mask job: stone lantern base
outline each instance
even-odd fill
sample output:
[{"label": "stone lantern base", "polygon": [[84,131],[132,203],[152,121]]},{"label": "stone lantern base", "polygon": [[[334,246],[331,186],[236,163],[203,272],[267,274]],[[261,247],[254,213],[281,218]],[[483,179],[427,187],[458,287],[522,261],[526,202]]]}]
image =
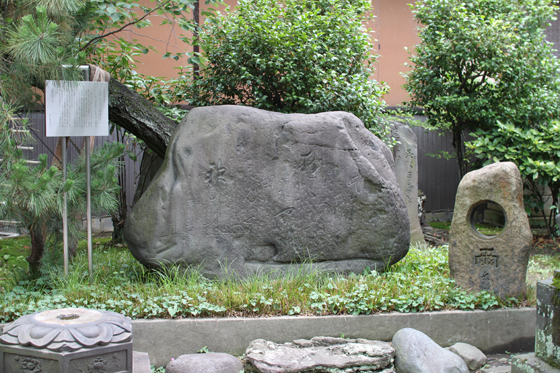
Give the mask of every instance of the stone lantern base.
[{"label": "stone lantern base", "polygon": [[105,346],[71,352],[56,352],[40,350],[34,348],[15,346],[17,347],[0,346],[0,370],[4,373],[56,373],[117,373],[132,372],[132,342],[123,344],[112,344]]},{"label": "stone lantern base", "polygon": [[57,310],[51,310],[24,316],[4,328],[3,333],[0,337],[0,372],[7,373],[132,373],[133,356],[132,349],[133,345],[130,318],[113,312],[69,308]]}]

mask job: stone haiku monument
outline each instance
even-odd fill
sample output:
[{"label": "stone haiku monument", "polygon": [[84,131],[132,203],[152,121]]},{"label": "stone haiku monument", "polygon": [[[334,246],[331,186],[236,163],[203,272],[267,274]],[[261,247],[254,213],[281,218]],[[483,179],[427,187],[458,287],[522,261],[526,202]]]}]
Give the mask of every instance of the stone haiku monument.
[{"label": "stone haiku monument", "polygon": [[[501,296],[519,296],[526,292],[526,273],[532,236],[527,215],[524,209],[522,180],[516,165],[510,162],[490,164],[482,169],[466,173],[458,188],[450,234],[449,263],[451,276],[459,286],[475,291],[487,290]],[[473,217],[481,204],[490,204],[503,210],[505,224],[501,232],[494,235],[484,235],[475,228]]]},{"label": "stone haiku monument", "polygon": [[286,271],[310,260],[322,269],[339,272],[361,272],[366,268],[381,270],[403,258],[409,250],[410,229],[407,209],[395,177],[391,151],[353,115],[345,112],[334,112],[309,115],[275,113],[242,106],[200,107],[192,110],[178,127],[171,141],[162,167],[127,219],[125,238],[133,255],[146,266],[153,267],[174,263],[184,266],[199,266],[205,275],[222,276],[228,273],[244,276],[261,271]]},{"label": "stone haiku monument", "polygon": [[410,223],[411,245],[426,245],[419,218],[418,193],[418,163],[417,138],[413,131],[407,126],[400,123],[396,122],[392,131],[393,137],[400,142],[393,148],[395,159],[395,172],[397,180],[403,194],[408,213]]}]

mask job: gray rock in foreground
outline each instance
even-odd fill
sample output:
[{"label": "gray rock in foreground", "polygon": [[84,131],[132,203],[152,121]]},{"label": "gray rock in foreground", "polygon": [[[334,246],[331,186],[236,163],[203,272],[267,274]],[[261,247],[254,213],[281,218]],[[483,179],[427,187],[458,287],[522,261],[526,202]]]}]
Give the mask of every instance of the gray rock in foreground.
[{"label": "gray rock in foreground", "polygon": [[264,373],[319,372],[340,373],[371,372],[394,373],[393,366],[394,350],[389,343],[362,339],[347,339],[327,337],[315,337],[310,340],[296,340],[292,343],[278,344],[260,339],[252,342],[246,351],[245,372]]},{"label": "gray rock in foreground", "polygon": [[197,265],[205,275],[220,277],[233,272],[242,277],[258,272],[285,271],[299,267],[300,263],[311,260],[321,268],[335,272],[361,272],[366,268],[381,270],[403,258],[408,251],[410,240],[409,218],[403,197],[395,178],[391,151],[353,115],[345,112],[333,112],[309,115],[275,113],[242,106],[199,107],[191,111],[177,129],[168,147],[164,164],[127,219],[125,230],[125,238],[133,255],[147,267],[158,267],[167,263],[175,263],[185,267]]},{"label": "gray rock in foreground", "polygon": [[243,365],[239,359],[231,355],[223,353],[207,353],[203,354],[190,354],[182,355],[168,363],[165,369],[165,373],[238,373],[243,371]]},{"label": "gray rock in foreground", "polygon": [[476,370],[486,365],[487,360],[487,356],[481,351],[476,347],[469,344],[463,343],[456,343],[447,349],[461,357],[466,364],[469,370]]},{"label": "gray rock in foreground", "polygon": [[439,346],[425,334],[412,328],[405,328],[398,331],[393,337],[392,343],[396,353],[395,366],[397,373],[469,373],[468,367],[462,359],[457,355]]}]

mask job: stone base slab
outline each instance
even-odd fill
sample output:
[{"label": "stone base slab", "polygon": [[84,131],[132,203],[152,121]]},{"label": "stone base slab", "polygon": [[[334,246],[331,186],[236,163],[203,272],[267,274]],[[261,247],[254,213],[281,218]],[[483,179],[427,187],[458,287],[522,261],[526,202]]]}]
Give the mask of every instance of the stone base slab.
[{"label": "stone base slab", "polygon": [[441,346],[446,347],[458,342],[468,343],[487,353],[502,353],[506,351],[513,353],[532,351],[534,347],[536,308],[521,308],[519,309],[502,309],[487,311],[448,311],[417,313],[390,313],[354,316],[290,316],[259,318],[219,318],[164,320],[133,320],[134,349],[148,352],[151,364],[157,367],[166,365],[170,360],[184,354],[192,354],[206,347],[208,351],[228,353],[237,356],[242,355],[253,340],[263,339],[277,343],[284,343],[299,339],[310,339],[316,336],[326,336],[387,341],[391,341],[395,333],[402,328],[409,327],[423,332]]},{"label": "stone base slab", "polygon": [[151,369],[150,364],[148,353],[143,352],[133,351],[133,373],[151,373]]},{"label": "stone base slab", "polygon": [[527,354],[517,355],[512,358],[512,366],[511,373],[560,373],[560,370],[553,367],[548,364],[539,358],[533,353],[529,353]]}]

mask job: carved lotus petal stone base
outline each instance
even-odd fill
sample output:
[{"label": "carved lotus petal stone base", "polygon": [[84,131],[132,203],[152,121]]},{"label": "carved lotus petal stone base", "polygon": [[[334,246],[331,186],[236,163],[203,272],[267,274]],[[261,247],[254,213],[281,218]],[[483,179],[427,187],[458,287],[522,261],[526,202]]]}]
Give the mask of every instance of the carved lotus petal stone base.
[{"label": "carved lotus petal stone base", "polygon": [[113,373],[132,372],[132,331],[130,318],[113,312],[71,308],[50,310],[24,316],[4,327],[0,340],[0,371],[6,373],[77,372]]}]

